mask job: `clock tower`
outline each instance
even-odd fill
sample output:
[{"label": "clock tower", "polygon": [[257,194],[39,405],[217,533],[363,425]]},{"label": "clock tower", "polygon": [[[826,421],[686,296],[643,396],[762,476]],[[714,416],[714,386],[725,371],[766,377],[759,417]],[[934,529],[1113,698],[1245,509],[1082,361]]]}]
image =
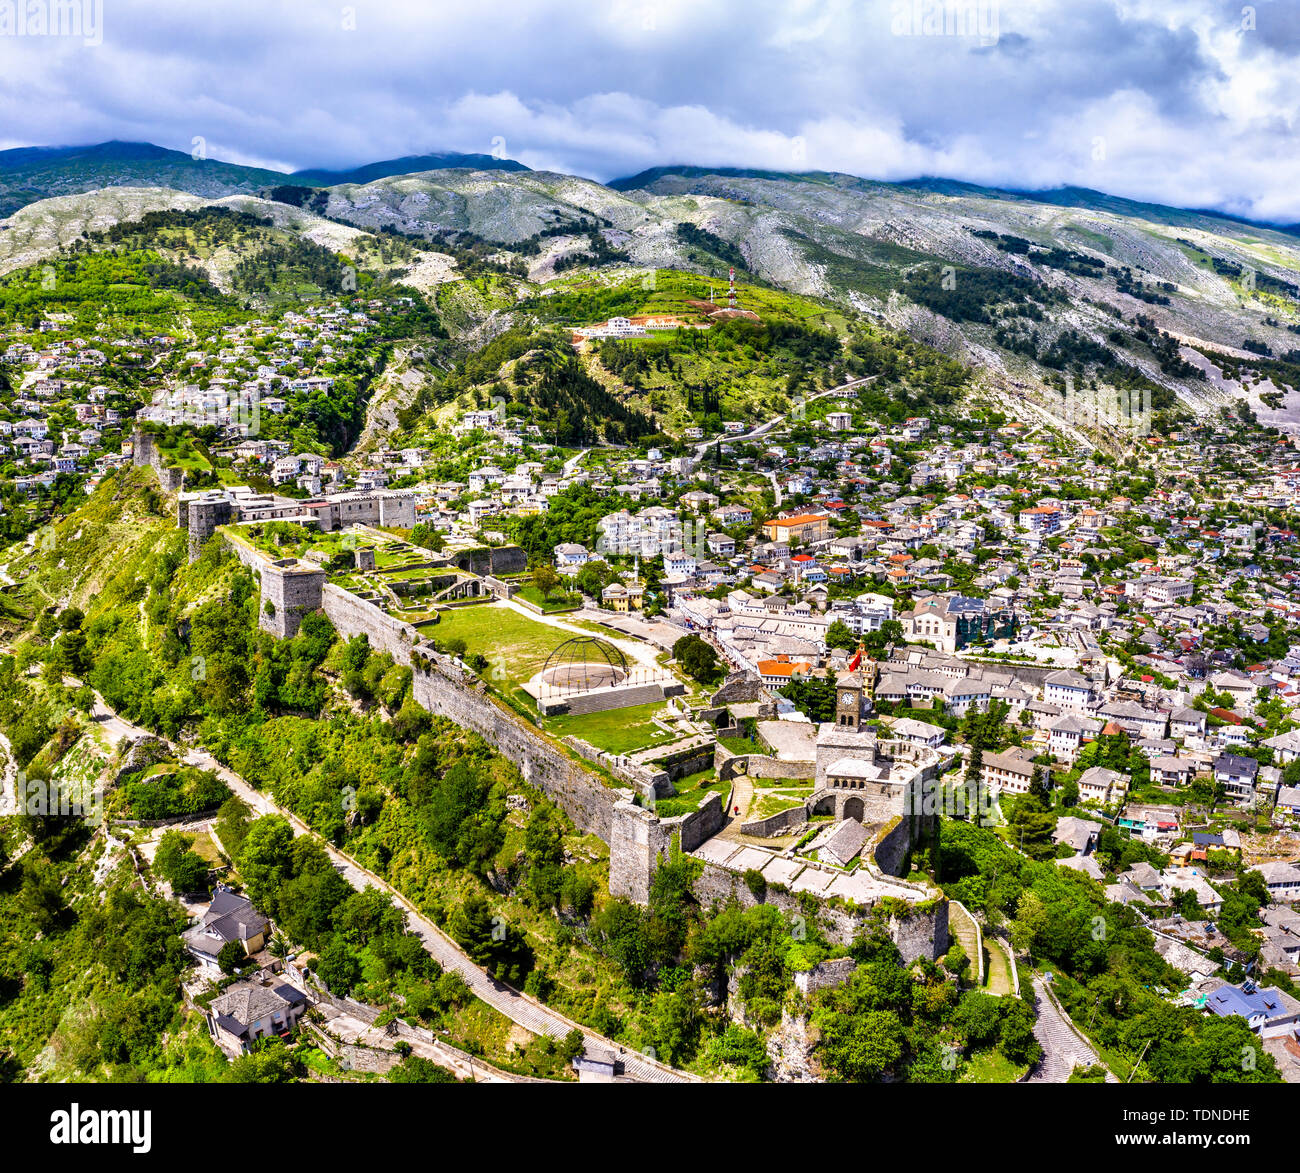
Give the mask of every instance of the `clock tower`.
[{"label": "clock tower", "polygon": [[858,730],[862,719],[864,683],[861,673],[856,671],[844,671],[837,676],[836,726]]}]

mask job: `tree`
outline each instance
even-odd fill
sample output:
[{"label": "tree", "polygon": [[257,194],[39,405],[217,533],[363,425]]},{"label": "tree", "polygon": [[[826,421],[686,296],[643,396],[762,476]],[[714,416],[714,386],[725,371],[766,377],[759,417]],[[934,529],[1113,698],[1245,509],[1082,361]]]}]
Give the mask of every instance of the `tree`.
[{"label": "tree", "polygon": [[301,1069],[300,1063],[279,1038],[260,1041],[257,1049],[234,1060],[225,1071],[225,1082],[273,1084],[294,1082]]},{"label": "tree", "polygon": [[359,961],[342,935],[335,935],[316,963],[316,972],[332,994],[346,995],[360,979],[361,973]]},{"label": "tree", "polygon": [[205,888],[208,874],[208,864],[193,851],[189,838],[182,833],[174,830],[166,832],[162,837],[155,856],[154,865],[156,871],[169,881],[174,892],[193,892]]},{"label": "tree", "polygon": [[403,1060],[389,1071],[387,1077],[390,1082],[402,1084],[454,1084],[459,1082],[453,1074],[429,1060],[409,1053]]},{"label": "tree", "polygon": [[1039,936],[1047,928],[1048,916],[1047,911],[1040,897],[1031,890],[1026,890],[1021,895],[1011,929],[1011,938],[1013,946],[1018,953],[1030,953]]},{"label": "tree", "polygon": [[673,646],[673,657],[687,674],[701,683],[705,683],[716,677],[718,670],[718,662],[717,653],[711,645],[697,634],[689,634],[678,639]]},{"label": "tree", "polygon": [[219,951],[217,957],[218,964],[223,974],[232,975],[244,967],[248,960],[248,955],[243,945],[239,940],[226,942]]},{"label": "tree", "polygon": [[249,829],[239,853],[239,872],[245,883],[252,904],[269,914],[276,906],[273,898],[292,874],[290,867],[290,854],[294,839],[292,829],[287,820],[278,815],[268,815],[255,821]]},{"label": "tree", "polygon": [[804,679],[792,679],[791,683],[780,690],[782,695],[793,701],[798,710],[808,716],[810,721],[817,723],[835,721],[837,689],[835,680],[831,677],[814,676]]},{"label": "tree", "polygon": [[849,650],[855,649],[859,640],[842,620],[836,619],[831,624],[827,630],[825,637],[825,642],[828,648],[834,648]]},{"label": "tree", "polygon": [[822,1048],[827,1066],[843,1080],[854,1082],[873,1082],[903,1058],[905,1041],[904,1029],[897,1014],[886,1009],[856,1014],[850,1014],[838,1011],[825,1015],[819,1023],[823,1033]]},{"label": "tree", "polygon": [[552,594],[561,583],[561,578],[552,566],[544,564],[538,566],[531,574],[531,583],[541,594],[544,600],[548,600]]}]

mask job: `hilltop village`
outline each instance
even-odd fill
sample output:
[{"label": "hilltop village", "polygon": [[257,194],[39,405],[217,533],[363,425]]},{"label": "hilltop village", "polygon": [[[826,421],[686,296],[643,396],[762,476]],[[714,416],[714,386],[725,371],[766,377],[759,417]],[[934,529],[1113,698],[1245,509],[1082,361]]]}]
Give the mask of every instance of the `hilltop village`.
[{"label": "hilltop village", "polygon": [[[719,331],[767,328],[731,285],[726,306],[694,298],[677,313],[592,316],[541,336],[494,339],[478,377],[438,367],[455,395],[396,408],[399,426],[361,443],[366,404],[399,343],[407,367],[436,358],[443,339],[408,291],[233,309],[205,340],[174,329],[111,337],[53,313],[11,324],[3,343],[5,660],[6,856],[15,868],[34,842],[64,850],[49,798],[98,811],[79,885],[120,874],[168,910],[158,991],[178,1033],[75,1051],[79,1071],[192,1066],[295,1078],[478,1078],[500,1079],[1033,1081],[1234,1078],[1219,1058],[1249,1050],[1258,1078],[1300,1078],[1300,668],[1296,442],[1241,407],[1172,414],[1115,438],[881,389],[885,377],[825,332],[789,327],[797,344],[836,355],[817,373],[770,361],[771,402],[693,386],[656,419],[626,406],[615,441],[558,404],[575,388],[599,404],[605,374],[645,342],[694,353]],[[28,902],[52,929],[71,906],[33,870]],[[22,1065],[53,1074],[68,1059],[27,1040]],[[1166,1014],[1170,1038],[1152,1055],[1147,1031]],[[894,982],[902,973],[927,992],[924,1008]]]}]

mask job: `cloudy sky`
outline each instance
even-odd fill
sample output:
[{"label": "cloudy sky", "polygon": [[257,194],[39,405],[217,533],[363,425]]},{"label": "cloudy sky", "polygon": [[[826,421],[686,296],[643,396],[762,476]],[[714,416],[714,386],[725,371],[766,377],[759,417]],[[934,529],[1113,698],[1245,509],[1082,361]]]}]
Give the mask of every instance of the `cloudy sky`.
[{"label": "cloudy sky", "polygon": [[277,167],[339,166],[438,150],[503,153],[528,165],[606,179],[669,163],[838,171],[894,181],[928,174],[1028,189],[1070,184],[1181,206],[1214,208],[1271,221],[1300,222],[1300,6],[1293,0],[1023,0],[478,0],[358,0],[350,5],[310,0],[79,0],[89,18],[80,37],[42,35],[29,11],[25,28],[15,10],[50,10],[57,0],[0,0],[0,147],[141,139],[188,151],[202,137],[210,157]]}]

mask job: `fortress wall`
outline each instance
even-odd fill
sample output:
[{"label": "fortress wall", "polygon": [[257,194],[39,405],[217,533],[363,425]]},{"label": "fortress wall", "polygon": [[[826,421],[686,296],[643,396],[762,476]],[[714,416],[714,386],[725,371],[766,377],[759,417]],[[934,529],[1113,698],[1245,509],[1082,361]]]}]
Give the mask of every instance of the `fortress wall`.
[{"label": "fortress wall", "polygon": [[[524,779],[556,802],[582,831],[594,833],[613,846],[610,833],[615,806],[632,792],[611,787],[524,720],[487,694],[483,682],[425,644],[414,650],[413,657],[415,700],[428,710],[478,734],[519,768]],[[611,878],[615,870],[611,857]]]},{"label": "fortress wall", "polygon": [[[581,831],[596,834],[610,845],[610,893],[647,904],[653,871],[677,844],[689,853],[720,830],[726,821],[720,796],[711,793],[694,813],[663,819],[631,801],[633,790],[607,786],[601,776],[487,692],[485,683],[454,659],[435,651],[416,629],[344,589],[327,583],[325,572],[298,562],[282,567],[227,528],[222,532],[237,558],[261,576],[263,601],[273,602],[275,616],[261,615],[262,624],[279,635],[294,635],[304,613],[321,608],[344,639],[364,632],[374,648],[390,652],[398,662],[412,666],[414,700],[428,711],[476,733],[516,765],[524,779],[561,807]],[[757,903],[737,873],[706,863],[695,890],[702,902],[724,901],[733,893],[746,905]],[[832,927],[832,939],[849,944],[863,913],[826,905],[820,914]],[[763,757],[756,761],[779,776],[806,777],[812,763],[787,763]],[[795,915],[802,915],[795,897],[773,891],[768,899]],[[909,932],[919,943],[925,936],[911,921],[934,916],[924,913],[908,919]],[[742,760],[727,754],[726,765]]]},{"label": "fortress wall", "polygon": [[[949,948],[947,899],[941,897],[935,902],[910,909],[905,916],[889,915],[885,922],[888,933],[900,951],[905,965],[921,956],[937,961]],[[742,873],[708,861],[701,861],[702,871],[694,886],[696,897],[706,906],[727,904],[733,897],[746,909],[760,903],[744,881]],[[818,901],[817,920],[831,943],[846,946],[851,944],[871,912],[870,906],[850,906],[846,904],[831,904]],[[799,897],[769,885],[761,903],[772,905],[790,917],[807,917]]]},{"label": "fortress wall", "polygon": [[326,615],[343,638],[352,638],[359,634],[365,634],[372,649],[391,654],[396,662],[410,667],[413,646],[424,639],[413,626],[388,614],[380,608],[333,584],[325,584],[322,593],[321,604]]},{"label": "fortress wall", "polygon": [[800,780],[812,780],[815,774],[815,764],[810,761],[803,762],[780,759],[761,754],[735,754],[718,742],[715,747],[713,764],[720,780],[729,780],[741,774],[757,778],[766,778]]},{"label": "fortress wall", "polygon": [[807,822],[809,815],[807,804],[780,811],[765,818],[741,824],[741,832],[746,835],[763,838],[773,837],[795,829]]}]

